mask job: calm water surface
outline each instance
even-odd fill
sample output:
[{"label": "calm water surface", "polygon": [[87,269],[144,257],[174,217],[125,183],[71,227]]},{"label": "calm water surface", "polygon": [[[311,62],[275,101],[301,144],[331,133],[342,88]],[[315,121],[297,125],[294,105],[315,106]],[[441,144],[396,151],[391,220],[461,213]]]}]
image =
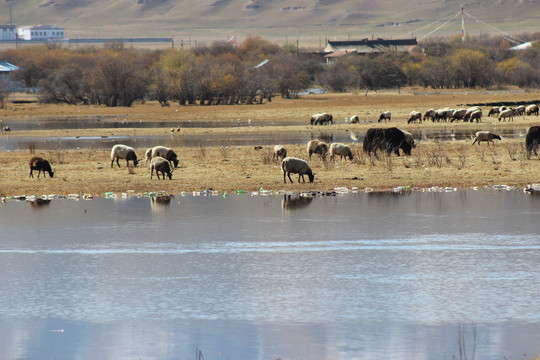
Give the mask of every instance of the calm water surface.
[{"label": "calm water surface", "polygon": [[302,198],[296,195],[207,197],[177,196],[168,203],[156,203],[147,198],[99,199],[88,201],[56,200],[38,207],[26,202],[10,202],[0,205],[0,359],[196,359],[197,350],[207,359],[444,359],[459,358],[458,329],[462,329],[469,360],[475,345],[476,359],[518,359],[540,353],[540,222],[540,198],[517,191],[467,191],[446,193],[411,193],[407,195],[362,193],[331,197]]}]

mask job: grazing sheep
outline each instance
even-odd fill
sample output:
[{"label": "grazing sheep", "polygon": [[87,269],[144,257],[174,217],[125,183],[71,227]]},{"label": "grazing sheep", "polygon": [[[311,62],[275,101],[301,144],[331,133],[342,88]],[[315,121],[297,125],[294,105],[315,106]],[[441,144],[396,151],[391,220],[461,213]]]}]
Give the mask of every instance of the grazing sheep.
[{"label": "grazing sheep", "polygon": [[408,125],[409,124],[417,120],[420,124],[422,121],[422,114],[419,112],[414,110],[410,112],[409,117],[407,121]]},{"label": "grazing sheep", "polygon": [[1,129],[5,132],[7,132],[11,131],[10,127],[9,126],[5,126]]},{"label": "grazing sheep", "polygon": [[363,144],[363,149],[366,154],[373,154],[377,157],[377,150],[386,151],[389,157],[393,151],[398,156],[400,156],[399,151],[400,147],[407,156],[411,154],[412,145],[406,141],[405,135],[403,131],[395,127],[386,129],[370,128],[367,132]]},{"label": "grazing sheep", "polygon": [[[465,114],[463,118],[464,122],[472,121],[471,120],[471,115],[475,112],[479,111],[481,114],[482,110],[480,107],[476,106],[475,106],[467,109]],[[481,119],[481,116],[480,117]]]},{"label": "grazing sheep", "polygon": [[445,108],[444,109],[440,109],[436,110],[436,113],[434,118],[433,121],[438,121],[436,122],[444,121],[446,122],[453,112],[453,109]]},{"label": "grazing sheep", "polygon": [[151,180],[153,175],[154,169],[156,172],[156,174],[159,180],[159,174],[161,171],[163,181],[165,178],[165,174],[170,178],[168,179],[172,180],[172,175],[173,167],[170,161],[169,161],[162,157],[159,156],[152,158],[150,168],[151,166]]},{"label": "grazing sheep", "polygon": [[488,143],[488,147],[490,142],[494,145],[493,140],[496,139],[501,140],[501,137],[498,135],[488,131],[479,131],[475,133],[475,138],[472,144],[473,146],[477,141],[480,146],[480,142],[484,141]]},{"label": "grazing sheep", "polygon": [[467,109],[458,109],[453,111],[451,116],[450,118],[450,122],[456,121],[463,120],[466,113],[467,113]]},{"label": "grazing sheep", "polygon": [[381,113],[379,118],[378,121],[379,122],[384,121],[382,120],[387,121],[385,120],[391,121],[391,113],[390,111],[386,111],[382,113]]},{"label": "grazing sheep", "polygon": [[38,179],[42,170],[45,178],[45,173],[48,172],[51,179],[54,175],[54,173],[51,168],[50,163],[46,160],[40,157],[36,156],[34,156],[29,160],[29,164],[30,170],[29,177],[33,177],[33,172],[34,170],[38,170],[38,177],[37,175]]},{"label": "grazing sheep", "polygon": [[286,156],[287,158],[287,151],[283,146],[279,145],[275,145],[274,147],[274,151],[273,158],[274,160],[278,159],[283,160]]},{"label": "grazing sheep", "polygon": [[498,116],[498,115],[500,111],[500,107],[493,107],[489,110],[488,115],[488,117],[493,115],[494,116]]},{"label": "grazing sheep", "polygon": [[525,112],[527,116],[533,115],[534,114],[538,116],[539,114],[539,109],[538,105],[534,104],[532,104],[527,106]]},{"label": "grazing sheep", "polygon": [[470,118],[469,119],[472,124],[473,120],[476,120],[477,123],[481,122],[482,118],[483,115],[482,110],[476,110],[470,114]]},{"label": "grazing sheep", "polygon": [[519,105],[521,106],[516,107],[515,111],[514,109],[515,115],[524,115],[526,109],[524,105]]},{"label": "grazing sheep", "polygon": [[354,115],[350,118],[349,122],[352,124],[359,123],[359,119],[358,115]]},{"label": "grazing sheep", "polygon": [[319,154],[322,159],[324,160],[326,159],[326,155],[328,152],[328,145],[325,143],[318,140],[312,140],[308,142],[307,147],[307,151],[310,161],[312,153]]},{"label": "grazing sheep", "polygon": [[129,161],[131,160],[136,168],[138,162],[137,157],[133,148],[122,144],[117,144],[112,147],[111,154],[111,167],[112,169],[115,159],[119,168],[120,167],[119,163],[119,159],[126,159],[127,166],[129,166]]},{"label": "grazing sheep", "polygon": [[322,125],[333,124],[333,116],[327,113],[322,113],[318,114],[314,114],[311,118],[311,125]]},{"label": "grazing sheep", "polygon": [[436,114],[436,110],[432,109],[427,109],[423,116],[423,121],[426,121],[428,118],[434,121]]},{"label": "grazing sheep", "polygon": [[340,143],[332,143],[330,147],[330,157],[333,162],[335,155],[339,155],[341,159],[349,157],[350,160],[354,159],[353,158],[353,154],[350,147],[347,145]]},{"label": "grazing sheep", "polygon": [[151,155],[151,159],[160,156],[173,163],[175,168],[178,166],[179,160],[177,159],[177,155],[172,149],[162,146],[154,146],[156,147],[152,148]]},{"label": "grazing sheep", "polygon": [[527,156],[528,160],[531,156],[533,151],[536,156],[538,156],[537,152],[537,148],[540,143],[540,126],[532,126],[528,131],[526,135],[526,146]]},{"label": "grazing sheep", "polygon": [[154,148],[150,148],[146,150],[145,155],[145,166],[147,166],[149,160],[150,162],[152,158],[152,149]]},{"label": "grazing sheep", "polygon": [[311,184],[314,180],[314,175],[308,163],[304,160],[293,157],[287,157],[282,160],[281,168],[283,173],[284,179],[284,183],[286,183],[286,177],[288,177],[291,183],[293,182],[290,176],[291,173],[295,173],[299,174],[298,182],[300,182],[300,176],[305,183],[304,175],[307,175]]},{"label": "grazing sheep", "polygon": [[[508,108],[499,112],[498,118],[499,122],[503,119],[507,119],[510,118],[511,122],[512,120],[513,122],[514,112],[512,108]],[[506,121],[508,120],[504,120]]]}]

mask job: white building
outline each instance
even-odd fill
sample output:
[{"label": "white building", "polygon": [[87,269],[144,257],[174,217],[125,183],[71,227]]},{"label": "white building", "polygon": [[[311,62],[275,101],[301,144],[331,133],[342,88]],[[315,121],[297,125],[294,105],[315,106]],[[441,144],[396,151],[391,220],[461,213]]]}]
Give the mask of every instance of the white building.
[{"label": "white building", "polygon": [[16,29],[14,25],[0,25],[0,41],[15,41],[16,39]]},{"label": "white building", "polygon": [[19,39],[26,40],[60,40],[65,38],[64,33],[64,28],[50,25],[42,25],[38,26],[26,26],[17,28]]}]

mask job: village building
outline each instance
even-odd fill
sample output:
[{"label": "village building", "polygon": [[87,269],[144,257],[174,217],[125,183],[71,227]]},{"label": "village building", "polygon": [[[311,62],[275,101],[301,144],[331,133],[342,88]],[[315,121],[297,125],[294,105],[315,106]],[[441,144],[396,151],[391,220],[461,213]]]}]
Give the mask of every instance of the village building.
[{"label": "village building", "polygon": [[372,40],[366,38],[361,40],[335,41],[331,41],[329,40],[323,52],[327,63],[332,63],[337,58],[349,55],[366,55],[391,51],[402,52],[410,52],[417,44],[416,38],[406,39],[382,39],[380,38]]},{"label": "village building", "polygon": [[0,61],[0,82],[5,84],[9,84],[12,82],[11,77],[11,73],[19,69],[17,66],[10,63],[6,61]]},{"label": "village building", "polygon": [[56,26],[48,25],[40,25],[38,26],[25,26],[17,28],[17,32],[19,39],[24,40],[42,41],[53,40],[60,40],[65,39],[64,28]]},{"label": "village building", "polygon": [[0,23],[0,41],[15,41],[17,37],[16,28],[14,25],[1,25]]}]

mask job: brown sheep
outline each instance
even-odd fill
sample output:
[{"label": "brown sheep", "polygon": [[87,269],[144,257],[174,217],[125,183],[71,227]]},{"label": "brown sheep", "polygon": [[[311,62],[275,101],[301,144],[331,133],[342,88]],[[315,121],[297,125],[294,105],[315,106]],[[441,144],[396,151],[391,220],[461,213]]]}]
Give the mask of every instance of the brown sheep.
[{"label": "brown sheep", "polygon": [[318,140],[312,140],[308,142],[307,148],[307,152],[310,160],[311,160],[311,156],[313,153],[321,155],[319,156],[324,160],[326,159],[326,155],[328,152],[329,148],[327,144]]},{"label": "brown sheep", "polygon": [[38,156],[35,156],[30,159],[29,163],[30,171],[29,177],[33,177],[33,171],[36,170],[38,171],[38,177],[37,175],[38,179],[42,170],[45,178],[45,172],[48,172],[51,179],[54,175],[54,173],[51,168],[50,163],[46,160]]}]

